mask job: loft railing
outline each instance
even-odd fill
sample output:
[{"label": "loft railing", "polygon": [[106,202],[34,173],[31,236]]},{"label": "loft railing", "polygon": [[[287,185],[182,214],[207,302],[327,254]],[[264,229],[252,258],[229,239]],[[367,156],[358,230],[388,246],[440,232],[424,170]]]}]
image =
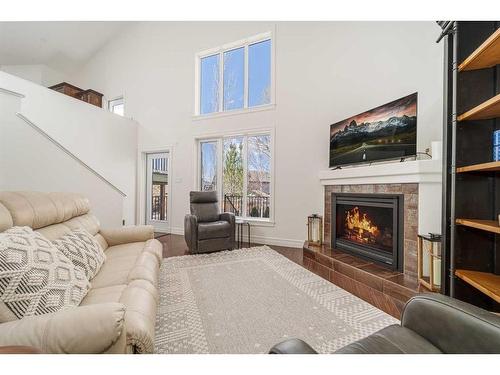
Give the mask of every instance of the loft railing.
[{"label": "loft railing", "polygon": [[[270,212],[270,197],[255,196],[249,195],[246,198],[247,217],[269,218]],[[224,199],[223,208],[224,212],[231,212],[238,216],[243,212],[243,196],[234,194],[225,194]]]},{"label": "loft railing", "polygon": [[151,217],[152,220],[159,220],[163,221],[167,220],[167,208],[168,194],[166,193],[165,195],[161,196],[162,195],[156,196],[152,196]]}]

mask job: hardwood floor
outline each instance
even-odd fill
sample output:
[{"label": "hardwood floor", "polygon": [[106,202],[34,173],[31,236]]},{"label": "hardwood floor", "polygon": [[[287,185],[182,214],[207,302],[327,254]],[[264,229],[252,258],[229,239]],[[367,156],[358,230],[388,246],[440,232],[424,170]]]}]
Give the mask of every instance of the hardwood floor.
[{"label": "hardwood floor", "polygon": [[[184,255],[189,255],[189,251],[183,236],[179,235],[171,234],[162,235],[158,233],[154,236],[162,243],[163,247],[163,257],[165,258]],[[303,250],[300,248],[294,248],[278,246],[274,246],[268,245],[270,247],[294,262],[301,265],[303,264]],[[261,244],[253,244],[252,242],[251,246],[258,246]],[[245,243],[243,247],[248,247]]]}]

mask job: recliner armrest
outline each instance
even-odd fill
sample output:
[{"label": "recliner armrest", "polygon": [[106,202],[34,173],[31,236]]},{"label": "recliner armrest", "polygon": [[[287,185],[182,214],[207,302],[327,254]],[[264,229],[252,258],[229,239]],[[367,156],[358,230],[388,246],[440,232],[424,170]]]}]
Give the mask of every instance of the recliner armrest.
[{"label": "recliner armrest", "polygon": [[[107,351],[125,335],[124,321],[125,305],[117,303],[106,303],[63,309],[58,312],[25,318],[0,324],[0,346],[22,345],[38,348],[44,353],[102,353]],[[125,340],[120,340],[123,344],[123,348],[116,348],[118,352],[125,353]]]},{"label": "recliner armrest", "polygon": [[219,220],[225,221],[229,222],[232,226],[234,226],[235,220],[235,215],[232,213],[228,212],[224,212],[219,215]]},{"label": "recliner armrest", "polygon": [[465,354],[500,353],[500,317],[485,310],[461,301],[443,295],[430,293],[415,296],[410,299],[406,305],[401,318],[401,324],[424,338],[445,353]]},{"label": "recliner armrest", "polygon": [[100,233],[105,239],[109,246],[113,246],[123,244],[137,242],[144,242],[150,239],[154,239],[154,227],[150,225],[139,225],[135,226],[131,226],[121,227],[109,229],[101,229]]},{"label": "recliner armrest", "polygon": [[289,339],[275,345],[270,349],[269,354],[317,354],[317,352],[309,345],[301,339],[293,338],[294,339]]},{"label": "recliner armrest", "polygon": [[191,251],[196,252],[197,248],[198,232],[198,221],[196,216],[191,214],[186,214],[184,221],[184,232],[185,240],[188,246]]}]

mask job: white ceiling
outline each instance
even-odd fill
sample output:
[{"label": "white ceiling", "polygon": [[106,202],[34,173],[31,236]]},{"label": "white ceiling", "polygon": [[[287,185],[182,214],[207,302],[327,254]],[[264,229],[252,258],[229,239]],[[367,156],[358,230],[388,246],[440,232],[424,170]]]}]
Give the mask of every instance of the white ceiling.
[{"label": "white ceiling", "polygon": [[45,64],[54,69],[67,73],[72,73],[91,58],[95,53],[126,27],[130,26],[133,22],[0,22],[0,65]]}]

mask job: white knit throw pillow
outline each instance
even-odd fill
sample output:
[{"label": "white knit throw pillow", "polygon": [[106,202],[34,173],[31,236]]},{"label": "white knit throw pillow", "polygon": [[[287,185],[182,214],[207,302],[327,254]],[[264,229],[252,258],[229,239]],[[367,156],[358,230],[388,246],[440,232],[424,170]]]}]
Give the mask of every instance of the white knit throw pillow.
[{"label": "white knit throw pillow", "polygon": [[76,229],[53,241],[53,243],[66,257],[72,261],[75,266],[84,272],[88,280],[92,279],[99,271],[106,258],[103,250],[101,246],[87,230],[83,229]]},{"label": "white knit throw pillow", "polygon": [[48,240],[39,233],[35,232],[29,227],[13,227],[0,234],[0,299],[12,312],[18,318],[55,312],[63,308],[78,306],[87,293],[90,286],[89,282],[82,271],[76,268],[73,263]]}]

